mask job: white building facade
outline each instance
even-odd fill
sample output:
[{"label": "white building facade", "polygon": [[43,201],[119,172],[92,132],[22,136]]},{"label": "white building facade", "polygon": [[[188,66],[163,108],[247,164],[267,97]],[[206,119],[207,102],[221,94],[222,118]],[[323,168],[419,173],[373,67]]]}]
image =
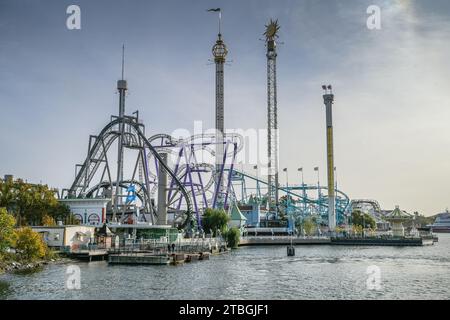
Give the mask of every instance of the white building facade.
[{"label": "white building facade", "polygon": [[99,226],[103,225],[106,221],[106,210],[107,206],[111,199],[101,198],[97,198],[93,199],[62,199],[58,201],[69,206],[70,210],[81,225]]}]

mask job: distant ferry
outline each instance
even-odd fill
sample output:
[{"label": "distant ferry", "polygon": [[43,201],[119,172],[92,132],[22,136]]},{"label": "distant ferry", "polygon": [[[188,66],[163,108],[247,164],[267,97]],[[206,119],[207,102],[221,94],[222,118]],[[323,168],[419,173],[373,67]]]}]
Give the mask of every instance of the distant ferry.
[{"label": "distant ferry", "polygon": [[440,233],[450,233],[450,213],[447,209],[446,212],[437,215],[437,216],[434,223],[426,226],[432,230],[432,232]]}]

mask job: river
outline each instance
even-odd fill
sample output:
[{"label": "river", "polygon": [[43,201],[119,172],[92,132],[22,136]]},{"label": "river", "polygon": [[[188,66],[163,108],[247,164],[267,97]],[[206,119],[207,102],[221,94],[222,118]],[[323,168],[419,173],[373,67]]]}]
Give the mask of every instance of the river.
[{"label": "river", "polygon": [[[438,243],[425,247],[313,246],[296,246],[296,257],[286,257],[286,246],[266,247],[243,247],[224,255],[214,256],[208,261],[202,261],[175,266],[109,266],[106,262],[74,263],[80,270],[81,289],[67,289],[67,273],[68,264],[59,264],[47,265],[41,270],[24,274],[4,274],[0,276],[0,299],[450,299],[450,234],[440,234]],[[366,284],[369,277],[375,280]]]}]

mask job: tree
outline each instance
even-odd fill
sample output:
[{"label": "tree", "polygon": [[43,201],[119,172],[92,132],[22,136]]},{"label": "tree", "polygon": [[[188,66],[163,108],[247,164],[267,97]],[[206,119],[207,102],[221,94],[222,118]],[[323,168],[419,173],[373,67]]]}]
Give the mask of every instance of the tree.
[{"label": "tree", "polygon": [[44,226],[55,226],[56,224],[55,219],[50,216],[46,214],[46,215],[43,216],[41,221],[41,225]]},{"label": "tree", "polygon": [[16,222],[14,218],[11,214],[9,214],[5,208],[0,208],[0,255],[8,248],[14,245],[15,236],[14,227]]},{"label": "tree", "polygon": [[343,233],[345,230],[345,228],[338,226],[337,225],[334,231],[337,233]]},{"label": "tree", "polygon": [[64,220],[64,224],[67,225],[78,225],[80,224],[80,220],[76,218],[74,214],[70,213]]},{"label": "tree", "polygon": [[227,231],[225,237],[227,242],[227,246],[231,248],[236,248],[239,246],[240,238],[240,231],[238,228],[234,227],[233,227]]},{"label": "tree", "polygon": [[62,221],[71,213],[67,205],[60,203],[56,197],[54,191],[46,185],[34,184],[27,183],[20,180],[13,181],[11,180],[4,181],[0,180],[0,207],[5,207],[16,219],[18,226],[41,224],[42,220],[45,215],[52,217],[55,221],[60,220]]},{"label": "tree", "polygon": [[355,226],[360,226],[365,229],[367,228],[376,229],[376,222],[374,218],[368,214],[366,213],[362,213],[360,210],[356,210],[352,212],[352,224]]},{"label": "tree", "polygon": [[356,225],[354,224],[353,223],[352,228],[353,233],[358,235],[361,234],[362,236],[363,229],[361,225]]},{"label": "tree", "polygon": [[28,261],[31,261],[42,258],[46,255],[47,247],[44,241],[40,235],[29,227],[22,227],[16,231],[16,249],[19,253],[21,257]]},{"label": "tree", "polygon": [[227,213],[223,210],[207,208],[204,213],[202,217],[202,225],[203,229],[207,234],[212,229],[213,236],[217,236],[217,231],[220,231],[223,235],[226,231],[228,222],[231,220]]},{"label": "tree", "polygon": [[307,218],[303,221],[302,225],[306,235],[310,236],[311,234],[312,236],[316,228],[316,223],[311,218]]}]

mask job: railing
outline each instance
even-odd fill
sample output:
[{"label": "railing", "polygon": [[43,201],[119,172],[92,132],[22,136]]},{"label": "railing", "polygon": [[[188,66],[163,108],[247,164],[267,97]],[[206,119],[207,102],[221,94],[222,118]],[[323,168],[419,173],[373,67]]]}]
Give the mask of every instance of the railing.
[{"label": "railing", "polygon": [[267,235],[265,236],[244,236],[240,238],[243,239],[274,239],[272,240],[281,239],[305,239],[329,239],[329,237],[327,236],[287,236],[289,235],[283,236],[275,236]]},{"label": "railing", "polygon": [[141,252],[151,252],[156,254],[173,253],[177,253],[181,252],[186,253],[192,253],[206,251],[210,251],[215,248],[218,249],[225,246],[225,242],[220,239],[214,238],[193,238],[191,239],[180,239],[175,242],[171,243],[167,241],[163,241],[148,239],[131,242],[129,241],[118,247],[114,247],[109,250],[110,253],[115,254],[133,254]]}]

